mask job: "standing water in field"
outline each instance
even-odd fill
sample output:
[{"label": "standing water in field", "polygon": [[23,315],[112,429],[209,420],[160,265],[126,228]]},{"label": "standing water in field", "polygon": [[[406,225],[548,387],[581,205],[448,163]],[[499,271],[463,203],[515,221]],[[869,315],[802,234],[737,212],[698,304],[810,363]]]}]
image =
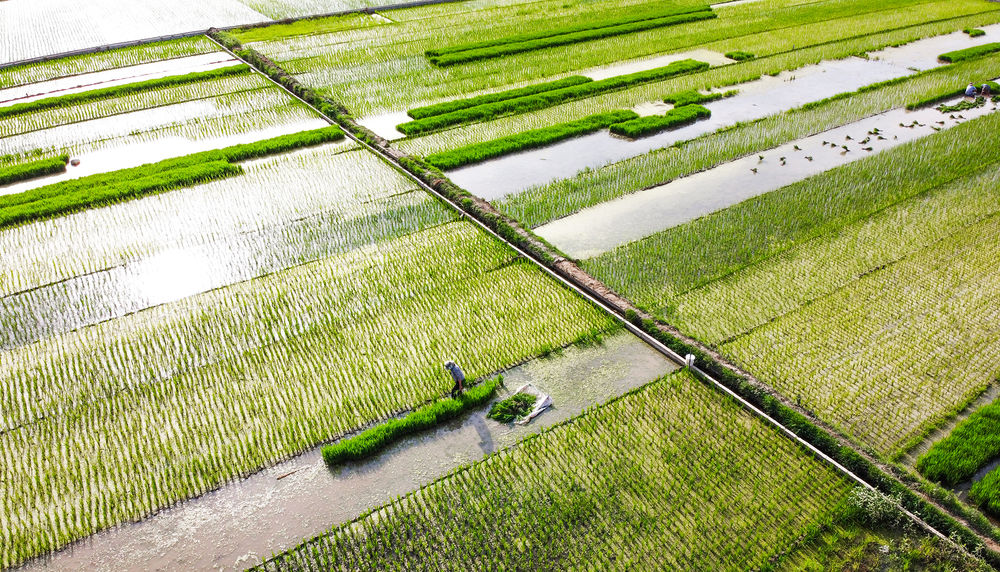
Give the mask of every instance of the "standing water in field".
[{"label": "standing water in field", "polygon": [[592,347],[571,347],[548,358],[534,360],[504,373],[504,380],[509,392],[528,382],[542,388],[553,397],[554,406],[525,426],[512,426],[485,419],[486,406],[435,429],[403,440],[369,460],[331,470],[324,465],[318,448],[218,490],[185,502],[138,523],[103,532],[25,567],[29,570],[120,570],[243,569],[360,514],[443,476],[455,468],[512,445],[531,434],[580,414],[587,407],[601,403],[676,370],[675,365],[630,334],[619,333]]},{"label": "standing water in field", "polygon": [[571,257],[582,259],[594,257],[621,245],[656,233],[845,164],[993,112],[997,105],[989,103],[981,107],[954,114],[943,113],[931,107],[912,112],[897,109],[805,138],[707,170],[585,209],[537,228],[535,232]]}]

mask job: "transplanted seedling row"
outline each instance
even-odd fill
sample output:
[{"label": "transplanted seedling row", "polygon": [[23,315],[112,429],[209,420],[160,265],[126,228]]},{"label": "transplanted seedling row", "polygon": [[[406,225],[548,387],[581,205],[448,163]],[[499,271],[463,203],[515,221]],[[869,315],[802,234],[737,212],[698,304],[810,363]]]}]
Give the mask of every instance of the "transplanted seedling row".
[{"label": "transplanted seedling row", "polygon": [[792,547],[803,532],[832,516],[850,489],[844,479],[733,403],[701,384],[686,372],[678,372],[440,480],[262,564],[264,570],[330,569],[404,570],[433,568],[442,570],[501,569],[755,569],[765,564],[769,557]]},{"label": "transplanted seedling row", "polygon": [[0,564],[7,566],[115,524],[139,517],[353,429],[442,395],[451,386],[441,365],[448,358],[461,363],[471,379],[613,327],[611,320],[466,223],[452,223],[139,313],[6,352],[0,375],[4,395],[0,457],[11,478],[0,483],[2,512],[10,518],[0,532]]}]

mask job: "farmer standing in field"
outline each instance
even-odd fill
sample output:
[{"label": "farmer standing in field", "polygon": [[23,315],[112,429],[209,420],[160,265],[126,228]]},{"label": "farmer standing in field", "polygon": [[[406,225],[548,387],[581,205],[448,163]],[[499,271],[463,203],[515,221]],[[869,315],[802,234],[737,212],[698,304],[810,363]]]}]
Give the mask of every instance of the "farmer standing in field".
[{"label": "farmer standing in field", "polygon": [[465,379],[465,375],[461,368],[453,361],[450,360],[445,363],[445,367],[450,373],[454,381],[454,385],[451,391],[451,396],[454,397],[462,392]]}]

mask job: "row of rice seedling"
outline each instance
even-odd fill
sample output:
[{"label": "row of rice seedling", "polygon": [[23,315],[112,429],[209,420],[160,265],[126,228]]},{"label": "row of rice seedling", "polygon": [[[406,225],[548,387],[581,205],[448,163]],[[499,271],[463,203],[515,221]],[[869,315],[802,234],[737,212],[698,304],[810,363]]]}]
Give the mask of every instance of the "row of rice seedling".
[{"label": "row of rice seedling", "polygon": [[1000,162],[1000,151],[986,150],[976,139],[976,134],[1000,126],[1000,115],[994,114],[900,146],[832,170],[623,246],[585,262],[586,267],[614,287],[619,287],[638,303],[656,308],[667,306],[671,297],[708,283],[825,233],[833,231],[894,204]]},{"label": "row of rice seedling", "polygon": [[[41,221],[0,231],[2,250],[12,256],[0,275],[0,292],[6,295],[118,266],[180,248],[203,247],[226,237],[250,236],[265,230],[292,227],[296,221],[321,216],[319,227],[288,238],[303,249],[313,234],[325,235],[324,227],[339,228],[349,221],[367,219],[389,209],[383,201],[414,189],[413,183],[388,168],[377,157],[358,151],[353,143],[318,148],[242,164],[244,174],[234,179],[218,181],[125,203],[80,212],[55,221]],[[359,229],[359,241],[366,242],[364,229]],[[444,214],[436,221],[449,220]],[[335,217],[344,222],[333,224]],[[287,189],[276,195],[275,189]],[[66,250],[66,244],[78,245]]]},{"label": "row of rice seedling", "polygon": [[69,159],[68,155],[57,156],[39,159],[24,163],[15,164],[5,167],[0,167],[0,185],[5,185],[60,172],[64,172]]},{"label": "row of rice seedling", "polygon": [[399,131],[408,135],[416,135],[456,125],[492,119],[500,116],[527,112],[554,106],[564,102],[593,96],[642,84],[659,81],[676,76],[701,71],[708,68],[710,64],[689,59],[684,59],[656,69],[631,73],[554,90],[493,102],[407,122],[396,126]]},{"label": "row of rice seedling", "polygon": [[971,59],[979,58],[993,53],[1000,52],[1000,43],[992,43],[941,54],[939,57],[940,60],[948,63],[955,63]]},{"label": "row of rice seedling", "polygon": [[996,516],[1000,516],[1000,470],[994,469],[980,480],[973,484],[969,492],[969,498],[975,503],[979,505],[985,510]]},{"label": "row of rice seedling", "polygon": [[472,107],[541,93],[592,82],[591,78],[580,76],[570,76],[561,79],[514,89],[467,98],[449,101],[427,106],[414,108],[407,111],[407,115],[413,119],[421,119],[432,116],[440,115]]},{"label": "row of rice seedling", "polygon": [[692,123],[711,116],[711,111],[701,105],[693,104],[676,107],[662,115],[648,116],[614,124],[610,126],[611,133],[631,138],[643,137]]},{"label": "row of rice seedling", "polygon": [[256,74],[240,73],[235,75],[189,84],[184,84],[126,94],[65,107],[46,109],[6,118],[0,128],[0,139],[43,129],[153,108],[200,100],[209,100],[254,90],[276,90],[275,86]]},{"label": "row of rice seedling", "polygon": [[996,299],[1000,284],[995,236],[1000,228],[1000,220],[993,217],[857,281],[721,347],[725,352],[785,395],[800,399],[803,406],[881,453],[894,457],[909,448],[914,440],[963,407],[1000,374],[1000,339],[997,335],[998,312]]},{"label": "row of rice seedling", "polygon": [[[5,149],[25,157],[39,152],[78,155],[110,149],[133,150],[132,144],[141,144],[156,153],[155,145],[167,139],[182,137],[195,146],[204,145],[206,141],[220,140],[219,145],[225,145],[227,141],[252,139],[258,131],[264,137],[275,131],[317,128],[325,124],[309,108],[290,98],[278,88],[271,86],[223,95],[214,98],[197,100],[139,110],[124,114],[84,120],[26,133],[2,139]],[[166,144],[177,144],[176,139]]]},{"label": "row of rice seedling", "polygon": [[524,150],[540,147],[570,138],[611,127],[613,132],[616,126],[637,118],[637,113],[627,110],[620,110],[590,116],[577,120],[527,132],[492,141],[487,141],[451,151],[430,155],[425,159],[428,163],[441,169],[450,169]]},{"label": "row of rice seedling", "polygon": [[[842,34],[844,29],[871,31],[869,35],[851,36],[847,39],[828,42],[817,41],[813,47],[803,47],[801,37],[796,35],[797,49],[737,64],[713,68],[699,73],[681,76],[661,82],[597,96],[543,110],[501,118],[402,141],[398,144],[412,154],[425,155],[462,146],[485,139],[493,139],[586,115],[617,109],[628,109],[640,104],[661,99],[665,93],[694,89],[728,86],[758,79],[761,75],[775,74],[820,61],[844,58],[857,54],[930,36],[954,31],[955,22],[949,18],[928,22],[928,17],[922,13],[915,13],[908,17],[913,22],[907,27],[883,32],[876,19],[869,21],[870,16],[856,16],[857,22],[841,22],[842,27],[830,27],[821,37],[835,33]],[[1000,12],[990,12],[976,17],[1000,21]],[[774,41],[782,40],[789,30],[773,33]],[[312,83],[314,75],[308,75],[306,80]],[[968,82],[966,78],[960,81],[962,85]],[[949,10],[945,5],[941,11]]]},{"label": "row of rice seedling", "polygon": [[902,106],[906,102],[932,96],[968,83],[968,77],[995,77],[1000,75],[1000,60],[991,57],[943,67],[871,90],[862,91],[846,97],[833,99],[704,136],[676,146],[658,150],[600,168],[580,173],[573,177],[538,186],[504,199],[497,204],[499,208],[528,226],[534,227],[593,205],[722,164],[752,153],[759,153],[787,142]]},{"label": "row of rice seedling", "polygon": [[800,535],[832,519],[851,490],[842,478],[729,401],[705,387],[686,372],[679,372],[627,395],[441,479],[263,563],[261,570],[328,569],[332,570],[610,569],[755,569],[766,565],[770,557],[795,545]]},{"label": "row of rice seedling", "polygon": [[20,103],[0,108],[0,119],[47,109],[75,106],[87,102],[115,97],[179,85],[203,82],[234,75],[247,74],[251,71],[248,66],[241,64],[213,70],[170,76],[104,88],[95,89]]},{"label": "row of rice seedling", "polygon": [[953,429],[947,437],[935,443],[925,454],[921,455],[916,464],[917,469],[929,479],[953,486],[968,480],[973,477],[975,473],[1000,454],[1000,403],[991,403],[979,409]]},{"label": "row of rice seedling", "polygon": [[203,36],[160,42],[50,60],[33,64],[0,68],[0,86],[5,88],[46,81],[68,76],[97,72],[175,58],[210,53],[218,50],[218,46]]},{"label": "row of rice seedling", "polygon": [[[652,31],[486,61],[477,62],[445,70],[434,68],[423,59],[422,51],[443,44],[483,40],[484,29],[505,36],[548,25],[574,10],[583,15],[611,13],[605,3],[588,3],[586,8],[547,2],[459,11],[433,7],[391,12],[394,22],[374,26],[359,18],[357,26],[327,34],[308,34],[308,27],[289,30],[295,36],[269,39],[253,46],[310,85],[323,88],[359,116],[409,108],[422,103],[552,79],[581,70],[622,61],[701,47],[717,42],[732,42],[734,46],[714,48],[722,52],[744,47],[741,41],[753,35],[757,56],[775,55],[793,39],[797,52],[808,45],[816,48],[786,58],[795,63],[781,63],[777,70],[790,69],[825,58],[836,51],[841,58],[866,49],[858,40],[858,34],[877,34],[886,37],[879,47],[927,34],[953,32],[956,25],[981,25],[1000,21],[997,7],[973,0],[933,3],[896,0],[888,3],[840,2],[760,10],[750,4],[728,8],[715,20],[684,25],[683,33],[667,34]],[[819,22],[808,34],[800,34],[788,25]],[[850,42],[839,50],[828,42]],[[759,42],[774,42],[775,49],[758,46]],[[899,15],[901,6],[916,7]],[[614,9],[626,10],[626,6],[615,4]],[[900,26],[914,27],[884,32]],[[768,67],[760,64],[746,71]],[[327,24],[318,20],[316,28]],[[436,15],[418,19],[421,14]],[[574,115],[578,117],[599,111]]]},{"label": "row of rice seedling", "polygon": [[244,170],[233,163],[345,139],[340,127],[328,127],[323,129],[298,133],[261,141],[209,151],[132,168],[63,181],[22,192],[0,196],[0,228],[65,214],[94,206],[103,206],[148,195],[242,174]]},{"label": "row of rice seedling", "polygon": [[583,28],[578,27],[537,33],[523,34],[491,41],[426,51],[429,60],[435,65],[443,67],[526,52],[606,38],[614,36],[667,27],[704,20],[712,19],[717,16],[707,6],[702,10],[693,10],[678,15],[675,10],[670,10],[668,16],[647,18],[637,20],[633,17]]},{"label": "row of rice seedling", "polygon": [[[776,318],[835,291],[876,269],[895,262],[914,252],[931,245],[985,218],[1000,213],[1000,169],[993,165],[978,175],[959,179],[888,207],[856,222],[792,246],[787,250],[679,295],[662,294],[662,298],[646,300],[674,325],[706,342],[718,344],[747,333]],[[740,299],[740,304],[733,304],[732,299]]]},{"label": "row of rice seedling", "polygon": [[336,436],[443,394],[451,383],[441,366],[444,359],[456,359],[473,379],[585,336],[614,327],[611,320],[467,223],[457,222],[381,243],[2,353],[3,411],[0,456],[9,476],[0,484],[4,525],[0,530],[0,564],[8,566],[109,526],[139,517]]}]

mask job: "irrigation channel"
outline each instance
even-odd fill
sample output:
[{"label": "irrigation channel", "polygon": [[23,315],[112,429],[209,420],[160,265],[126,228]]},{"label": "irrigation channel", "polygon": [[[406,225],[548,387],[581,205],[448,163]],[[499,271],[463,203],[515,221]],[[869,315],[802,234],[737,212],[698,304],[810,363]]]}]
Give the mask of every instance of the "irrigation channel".
[{"label": "irrigation channel", "polygon": [[[605,130],[551,145],[448,171],[448,177],[458,185],[487,200],[494,200],[522,192],[531,187],[570,177],[582,170],[597,168],[702,136],[741,122],[748,122],[784,112],[840,93],[853,91],[870,84],[906,76],[941,65],[936,59],[938,54],[952,50],[996,41],[1000,36],[1000,25],[984,26],[985,35],[974,39],[960,32],[918,40],[900,47],[870,53],[868,59],[853,57],[810,65],[719,90],[738,90],[738,95],[704,104],[712,113],[711,117],[683,127],[636,140],[614,137]],[[640,114],[661,113],[670,106],[651,108],[647,102],[634,108]]]},{"label": "irrigation channel", "polygon": [[528,382],[551,394],[554,405],[526,426],[502,424],[486,418],[483,407],[429,432],[407,438],[369,460],[334,469],[325,467],[319,447],[242,480],[159,513],[143,521],[103,532],[44,559],[29,564],[25,569],[96,570],[143,569],[147,570],[218,569],[244,568],[360,514],[433,481],[457,467],[476,461],[494,452],[515,445],[526,436],[580,414],[586,408],[604,402],[650,382],[676,369],[677,365],[629,333],[618,332],[598,345],[566,348],[561,352],[513,368],[503,373],[507,393]]},{"label": "irrigation channel", "polygon": [[[932,107],[913,111],[896,109],[773,148],[760,155],[756,154],[704,171],[588,208],[536,228],[535,232],[571,257],[581,259],[594,257],[621,245],[645,237],[840,166],[994,112],[997,104],[988,103],[982,107],[955,113],[943,113]],[[964,98],[943,102],[950,105]]]}]

